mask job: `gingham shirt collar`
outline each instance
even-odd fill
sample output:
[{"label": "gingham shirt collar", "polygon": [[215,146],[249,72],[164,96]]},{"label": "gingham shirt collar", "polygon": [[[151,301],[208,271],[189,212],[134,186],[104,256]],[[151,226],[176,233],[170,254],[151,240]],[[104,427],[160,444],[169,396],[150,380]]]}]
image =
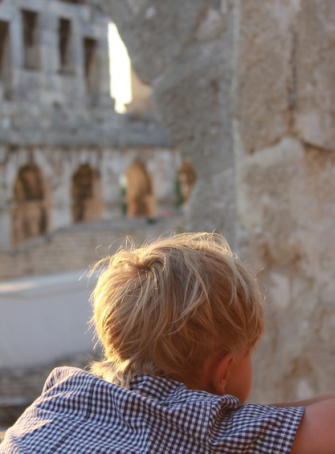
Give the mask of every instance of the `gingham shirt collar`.
[{"label": "gingham shirt collar", "polygon": [[168,379],[142,375],[133,378],[129,390],[107,382],[79,369],[65,367],[55,369],[47,381],[42,396],[30,407],[13,427],[8,430],[4,441],[0,448],[0,454],[19,453],[67,454],[150,453],[160,454],[175,453],[212,453],[285,454],[290,452],[296,431],[303,413],[304,408],[279,408],[253,404],[241,405],[237,398],[227,395],[220,397],[201,391],[188,390],[185,385]]}]

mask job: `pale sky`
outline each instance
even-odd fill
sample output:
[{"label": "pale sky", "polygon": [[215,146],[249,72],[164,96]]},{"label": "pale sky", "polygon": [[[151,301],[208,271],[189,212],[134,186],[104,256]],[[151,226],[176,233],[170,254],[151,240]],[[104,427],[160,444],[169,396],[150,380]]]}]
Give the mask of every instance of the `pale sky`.
[{"label": "pale sky", "polygon": [[108,30],[109,51],[110,59],[110,69],[111,91],[111,95],[115,100],[115,110],[120,113],[125,113],[125,104],[130,103],[132,99],[131,88],[131,64],[126,47],[121,39],[115,24],[111,23],[110,22]]}]

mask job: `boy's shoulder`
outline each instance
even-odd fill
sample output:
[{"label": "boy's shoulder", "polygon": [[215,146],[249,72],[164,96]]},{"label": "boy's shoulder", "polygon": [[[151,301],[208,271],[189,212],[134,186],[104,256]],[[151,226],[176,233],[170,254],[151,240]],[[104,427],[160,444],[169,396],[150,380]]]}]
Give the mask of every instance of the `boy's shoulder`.
[{"label": "boy's shoulder", "polygon": [[57,386],[61,386],[63,384],[67,386],[71,383],[80,382],[86,379],[86,380],[97,378],[88,372],[82,369],[70,366],[60,366],[62,367],[57,367],[52,370],[46,380],[43,389],[42,394],[46,392],[50,389],[57,385]]},{"label": "boy's shoulder", "polygon": [[98,412],[100,399],[104,401],[106,396],[113,397],[113,401],[140,403],[149,409],[151,407],[174,410],[195,411],[199,407],[203,412],[206,407],[206,414],[215,411],[220,411],[224,408],[226,412],[237,411],[243,407],[236,397],[229,395],[219,396],[200,390],[191,390],[183,383],[171,379],[144,374],[136,375],[130,382],[127,388],[117,384],[109,382],[81,369],[66,366],[53,369],[46,382],[40,400],[45,401],[48,405],[52,404],[52,396],[56,397],[55,402],[62,400],[62,395],[66,396],[65,400],[72,408],[76,407],[69,401],[77,400],[77,407],[87,403],[83,396],[90,394],[91,403],[95,401]]},{"label": "boy's shoulder", "polygon": [[[49,446],[57,446],[57,453],[90,453],[108,446],[108,452],[155,452],[159,453],[174,452],[192,453],[197,452],[243,453],[276,452],[282,454],[289,454],[303,412],[302,408],[279,408],[253,404],[241,405],[237,398],[229,395],[218,396],[202,391],[190,390],[182,383],[167,379],[144,374],[136,376],[130,383],[129,389],[108,382],[80,369],[64,367],[53,370],[48,380],[45,392],[25,413],[13,428],[9,429],[3,447],[10,446],[12,450],[0,452],[13,452],[14,443],[18,443],[26,449],[24,452],[36,452],[44,448],[47,454]],[[76,438],[65,435],[76,432]]]}]

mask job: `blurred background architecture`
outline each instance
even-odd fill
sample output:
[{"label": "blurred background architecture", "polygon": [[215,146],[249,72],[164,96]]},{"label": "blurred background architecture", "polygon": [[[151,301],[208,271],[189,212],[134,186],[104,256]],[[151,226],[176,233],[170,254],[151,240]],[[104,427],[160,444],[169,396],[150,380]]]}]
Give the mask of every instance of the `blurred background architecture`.
[{"label": "blurred background architecture", "polygon": [[[150,98],[150,89],[139,81],[130,65],[120,75],[120,55],[116,32],[108,17],[92,2],[51,0],[47,2],[25,0],[6,0],[0,4],[0,93],[1,100],[0,149],[1,206],[0,211],[0,248],[7,250],[30,239],[76,223],[97,220],[109,220],[120,216],[122,211],[130,216],[140,215],[154,218],[167,209],[172,209],[176,201],[176,181],[179,169],[182,164],[180,155],[158,122]],[[122,116],[114,110],[115,100],[111,98],[110,67],[113,77],[112,92],[118,89],[115,83],[119,80],[119,89],[128,90],[128,104],[122,105],[117,97],[118,109],[126,113]],[[108,51],[108,35],[111,43],[111,60]]]}]

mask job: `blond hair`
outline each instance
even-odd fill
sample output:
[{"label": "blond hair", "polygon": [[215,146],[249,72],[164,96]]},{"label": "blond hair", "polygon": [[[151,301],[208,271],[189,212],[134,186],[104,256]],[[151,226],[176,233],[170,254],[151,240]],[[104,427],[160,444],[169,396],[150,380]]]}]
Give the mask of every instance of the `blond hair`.
[{"label": "blond hair", "polygon": [[253,347],[263,333],[264,328],[262,303],[255,277],[231,251],[224,237],[218,234],[198,233],[187,233],[161,239],[138,248],[125,248],[98,264],[106,267],[99,279],[92,296],[94,308],[93,322],[104,350],[105,360],[92,364],[92,372],[110,381],[117,381],[126,386],[133,376],[142,373],[169,377],[181,381],[199,376],[204,361],[216,352],[239,354]]}]

